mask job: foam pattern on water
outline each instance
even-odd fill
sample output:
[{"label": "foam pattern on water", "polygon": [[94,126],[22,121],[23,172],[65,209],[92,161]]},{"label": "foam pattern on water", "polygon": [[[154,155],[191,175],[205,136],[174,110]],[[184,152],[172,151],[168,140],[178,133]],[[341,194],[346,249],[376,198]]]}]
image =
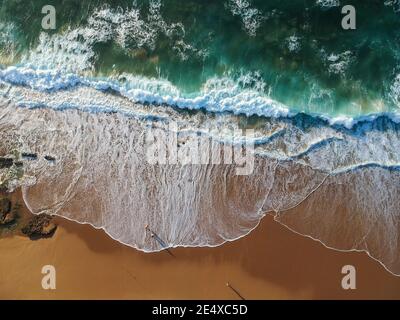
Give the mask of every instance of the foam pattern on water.
[{"label": "foam pattern on water", "polygon": [[[399,124],[384,115],[358,121],[350,128],[304,114],[298,114],[291,117],[265,118],[246,124],[246,118],[229,114],[197,112],[189,113],[170,106],[134,103],[125,97],[83,86],[62,90],[34,90],[28,87],[3,85],[1,91],[19,106],[3,103],[0,113],[0,133],[2,141],[18,141],[17,149],[38,154],[40,160],[24,162],[27,183],[23,188],[24,199],[31,212],[57,214],[82,223],[89,223],[104,230],[116,240],[144,251],[158,251],[166,247],[185,246],[215,246],[244,236],[256,227],[266,212],[272,212],[278,221],[303,234],[309,235],[336,249],[347,250],[365,250],[394,273],[400,274],[400,263],[398,255],[399,223],[397,196],[399,188]],[[246,176],[235,175],[235,165],[152,165],[146,161],[146,151],[143,140],[149,125],[168,131],[168,121],[177,122],[181,138],[190,146],[205,126],[217,128],[209,134],[218,142],[226,142],[227,137],[222,127],[229,125],[253,128],[256,157],[253,174]],[[45,160],[44,155],[56,156],[55,164]],[[213,154],[219,153],[218,144],[212,150]],[[146,225],[158,236],[152,237]],[[236,142],[245,138],[238,136]]]}]

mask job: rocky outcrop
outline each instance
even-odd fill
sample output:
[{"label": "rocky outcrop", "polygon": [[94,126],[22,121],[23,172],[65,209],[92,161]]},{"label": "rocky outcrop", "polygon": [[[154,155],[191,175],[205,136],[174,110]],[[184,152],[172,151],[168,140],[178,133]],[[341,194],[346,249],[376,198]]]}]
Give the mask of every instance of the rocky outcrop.
[{"label": "rocky outcrop", "polygon": [[56,160],[56,158],[52,156],[47,155],[43,158],[46,158],[44,159],[50,162],[55,162]]},{"label": "rocky outcrop", "polygon": [[26,152],[22,152],[21,155],[21,156],[23,159],[32,160],[36,160],[38,159],[38,155],[35,153]]},{"label": "rocky outcrop", "polygon": [[12,209],[12,205],[10,200],[7,198],[1,198],[0,201],[0,225],[5,225],[10,223],[14,221],[16,217],[16,216],[15,212],[10,209]]},{"label": "rocky outcrop", "polygon": [[0,169],[10,168],[13,165],[14,161],[12,158],[10,158],[0,157]]},{"label": "rocky outcrop", "polygon": [[52,222],[53,217],[49,215],[43,214],[38,215],[34,215],[30,220],[27,225],[22,228],[22,233],[28,236],[33,239],[45,237],[49,237],[53,235],[57,227],[55,223]]}]

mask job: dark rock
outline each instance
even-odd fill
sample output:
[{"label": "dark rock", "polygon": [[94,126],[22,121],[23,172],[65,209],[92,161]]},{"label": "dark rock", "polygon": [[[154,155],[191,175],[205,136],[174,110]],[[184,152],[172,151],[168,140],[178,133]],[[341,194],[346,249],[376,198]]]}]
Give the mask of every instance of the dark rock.
[{"label": "dark rock", "polygon": [[26,226],[21,229],[22,233],[28,236],[32,239],[37,239],[43,237],[48,237],[53,235],[57,227],[52,221],[52,216],[44,214],[39,214],[41,215],[34,215],[30,220]]},{"label": "dark rock", "polygon": [[15,213],[13,212],[11,212],[3,216],[3,219],[1,219],[0,224],[1,225],[6,225],[11,223],[15,221],[16,217]]},{"label": "dark rock", "polygon": [[21,161],[17,161],[13,163],[17,166],[16,167],[22,168],[20,167],[23,167],[23,162]]},{"label": "dark rock", "polygon": [[14,221],[16,217],[15,213],[13,212],[11,212],[12,205],[10,200],[6,198],[2,198],[1,200],[0,198],[0,225],[3,225],[8,224]]},{"label": "dark rock", "polygon": [[9,168],[13,165],[14,160],[12,158],[8,158],[0,157],[0,169]]},{"label": "dark rock", "polygon": [[9,213],[11,210],[11,201],[9,199],[5,198],[1,198],[0,201],[0,216],[2,216]]},{"label": "dark rock", "polygon": [[37,160],[38,157],[37,154],[33,153],[28,153],[25,152],[21,153],[21,155],[22,157],[27,159],[30,160]]},{"label": "dark rock", "polygon": [[46,155],[44,158],[45,158],[45,160],[52,162],[53,162],[57,159],[54,157]]}]

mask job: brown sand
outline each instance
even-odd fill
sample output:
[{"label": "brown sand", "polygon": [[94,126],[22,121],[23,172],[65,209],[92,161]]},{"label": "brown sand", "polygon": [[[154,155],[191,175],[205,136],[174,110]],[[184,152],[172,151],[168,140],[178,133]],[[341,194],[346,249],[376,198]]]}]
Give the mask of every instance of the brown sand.
[{"label": "brown sand", "polygon": [[[239,297],[225,284],[229,282],[245,299],[322,299],[341,298],[345,299],[400,298],[400,277],[393,276],[378,263],[363,253],[345,253],[327,249],[320,243],[293,233],[273,220],[272,216],[267,216],[256,230],[244,238],[217,248],[180,248],[172,250],[173,256],[165,252],[146,254],[118,243],[107,236],[103,231],[58,218],[59,228],[52,238],[33,241],[21,236],[17,236],[0,239],[0,299],[6,299],[159,299],[235,299]],[[357,289],[348,291],[341,289],[341,267],[347,264],[355,265],[357,272]],[[41,267],[49,264],[54,265],[57,272],[57,289],[52,291],[43,290],[41,286]]]}]

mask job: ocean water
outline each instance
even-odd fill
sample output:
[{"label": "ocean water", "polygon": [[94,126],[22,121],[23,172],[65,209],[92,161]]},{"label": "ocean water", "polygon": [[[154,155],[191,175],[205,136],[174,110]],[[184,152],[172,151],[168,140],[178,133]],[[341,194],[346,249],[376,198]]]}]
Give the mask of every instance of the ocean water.
[{"label": "ocean water", "polygon": [[[395,0],[344,1],[336,0],[222,0],[74,1],[53,1],[56,12],[56,30],[44,30],[41,26],[43,1],[0,1],[0,93],[3,99],[0,110],[0,137],[2,154],[32,152],[39,155],[39,161],[24,160],[24,179],[10,183],[10,189],[22,184],[24,200],[33,213],[47,212],[102,228],[116,240],[144,251],[156,251],[175,246],[214,246],[243,237],[256,227],[266,213],[274,214],[276,220],[296,231],[322,241],[327,246],[341,250],[364,250],[393,273],[400,274],[400,208],[397,200],[400,192],[400,68],[399,57],[400,3]],[[254,130],[254,171],[248,176],[237,175],[233,164],[155,165],[146,162],[145,134],[150,126],[169,133],[171,123],[176,123],[180,145],[194,145],[198,138],[230,144],[246,139],[244,129]],[[357,30],[343,30],[341,9],[344,4],[353,4],[357,13]],[[209,150],[214,155],[220,152],[218,143]],[[233,129],[243,129],[232,139],[229,133]],[[150,237],[146,224],[159,238]],[[56,161],[50,162],[43,157],[55,156]],[[204,134],[204,128],[213,128],[212,132]]]},{"label": "ocean water", "polygon": [[[326,114],[334,116],[344,115],[357,116],[368,113],[398,110],[400,85],[398,65],[399,56],[398,37],[399,22],[397,1],[351,1],[357,10],[357,29],[352,32],[341,28],[341,1],[296,0],[292,1],[262,0],[188,1],[171,0],[127,1],[97,1],[53,1],[56,11],[56,30],[47,32],[41,28],[42,8],[47,1],[2,1],[0,15],[0,54],[5,66],[13,65],[28,66],[36,70],[61,69],[74,74],[104,78],[112,77],[126,84],[130,75],[163,80],[166,84],[151,84],[143,80],[140,87],[153,93],[161,88],[188,98],[200,96],[205,87],[216,86],[214,79],[219,79],[219,85],[230,85],[230,80],[243,89],[253,90],[294,110]],[[257,113],[257,107],[245,111]],[[131,85],[138,86],[135,79]]]}]

